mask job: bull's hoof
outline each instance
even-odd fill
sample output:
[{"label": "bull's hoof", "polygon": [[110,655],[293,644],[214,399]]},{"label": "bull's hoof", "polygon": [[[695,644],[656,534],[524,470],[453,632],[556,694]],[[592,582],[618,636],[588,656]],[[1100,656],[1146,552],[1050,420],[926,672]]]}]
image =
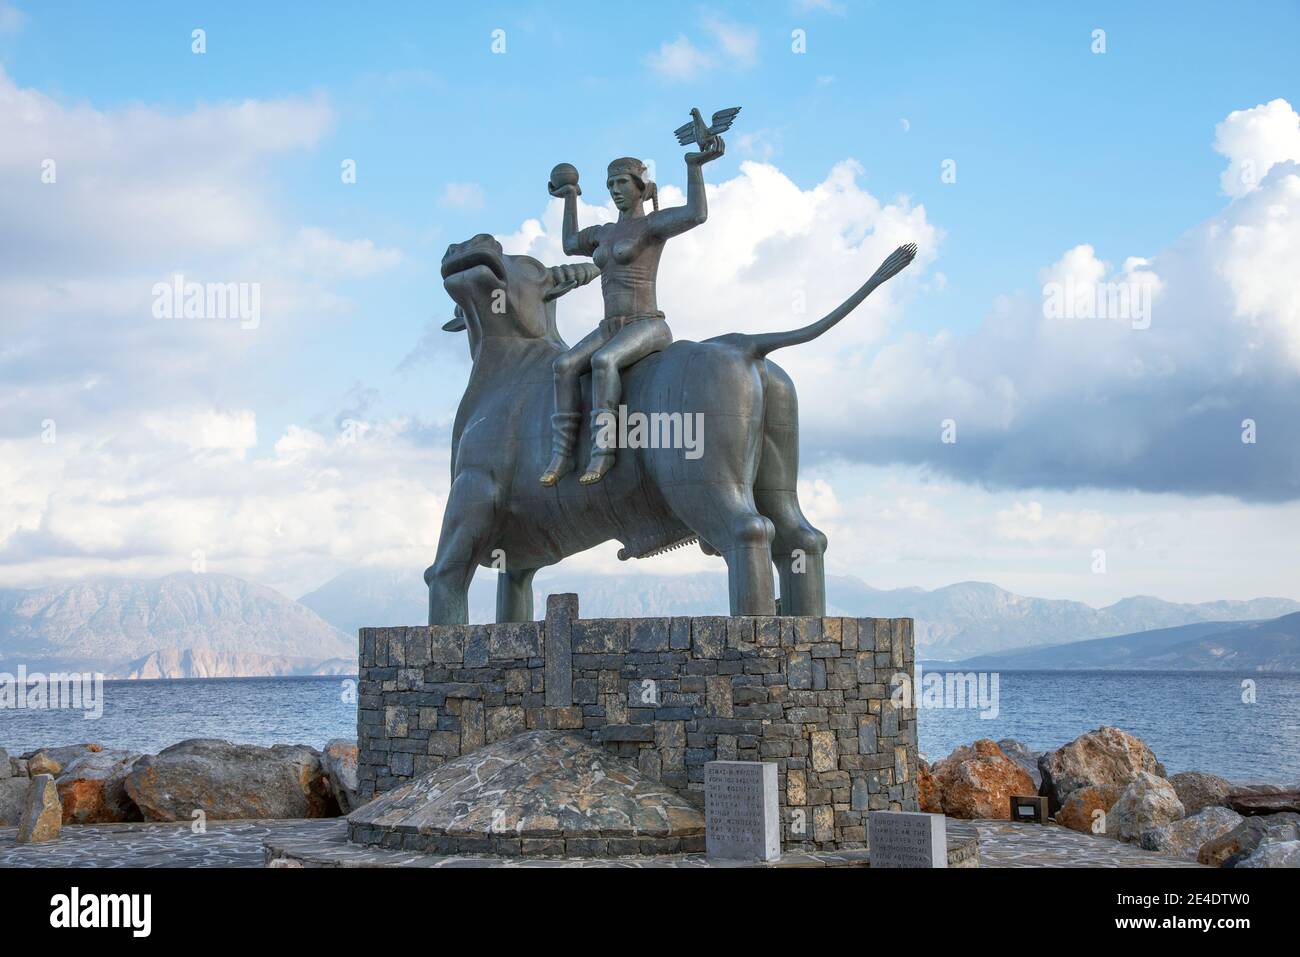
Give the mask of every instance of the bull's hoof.
[{"label": "bull's hoof", "polygon": [[599,482],[614,463],[615,457],[613,453],[608,452],[604,453],[593,454],[588,464],[587,469],[579,479],[581,485],[590,485]]}]

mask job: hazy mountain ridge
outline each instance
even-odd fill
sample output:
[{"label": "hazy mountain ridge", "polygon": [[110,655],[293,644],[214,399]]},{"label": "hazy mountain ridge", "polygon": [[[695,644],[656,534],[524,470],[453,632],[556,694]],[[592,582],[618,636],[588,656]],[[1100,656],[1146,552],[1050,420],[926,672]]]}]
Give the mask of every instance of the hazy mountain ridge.
[{"label": "hazy mountain ridge", "polygon": [[1259,598],[1246,601],[1220,600],[1195,604],[1170,602],[1147,596],[1126,598],[1099,609],[1076,601],[1019,596],[990,583],[963,582],[928,591],[908,589],[878,591],[852,578],[828,579],[828,613],[833,605],[838,613],[884,617],[902,616],[915,618],[918,651],[934,658],[950,658],[1132,633],[1204,621],[1239,621],[1269,619],[1300,610],[1300,602],[1278,598]]},{"label": "hazy mountain ridge", "polygon": [[[1098,610],[1082,602],[1021,596],[989,583],[962,582],[932,590],[911,587],[881,591],[851,576],[827,576],[827,610],[830,615],[915,618],[918,652],[931,658],[948,659],[1125,634],[1204,621],[1241,621],[1271,619],[1300,610],[1300,602],[1282,598],[1261,598],[1244,601],[1219,600],[1196,604],[1170,602],[1147,596],[1128,597]],[[722,572],[675,576],[566,574],[562,570],[550,576],[543,572],[535,584],[535,617],[544,615],[545,594],[566,591],[578,592],[582,617],[622,617],[720,614],[727,609],[727,582]],[[342,629],[371,625],[419,624],[426,620],[426,596],[420,572],[365,567],[343,573],[299,600]],[[470,590],[470,620],[476,622],[491,621],[494,613],[495,578],[481,571]]]},{"label": "hazy mountain ridge", "polygon": [[131,662],[119,671],[106,674],[110,678],[140,679],[179,678],[311,676],[316,675],[355,675],[358,670],[356,658],[334,658],[325,660],[267,655],[245,652],[218,652],[207,649],[164,649]]},{"label": "hazy mountain ridge", "polygon": [[1288,672],[1300,671],[1300,614],[1292,614],[1265,621],[1229,622],[1204,622],[1048,647],[977,656],[958,663],[961,667],[982,670],[1169,670]]},{"label": "hazy mountain ridge", "polygon": [[269,588],[226,575],[180,573],[156,579],[95,579],[61,586],[0,592],[0,663],[59,663],[77,670],[101,670],[108,674],[128,673],[153,655],[158,668],[173,673],[186,652],[201,667],[235,666],[242,658],[247,667],[270,668],[269,662],[254,663],[254,657],[300,661],[303,668],[331,659],[355,659],[356,640],[332,626],[313,611]]},{"label": "hazy mountain ridge", "polygon": [[[213,677],[347,673],[355,669],[356,630],[361,627],[423,624],[427,617],[427,595],[420,570],[369,567],[347,570],[296,602],[269,588],[221,574],[179,574],[151,580],[97,579],[50,588],[0,591],[0,671],[26,664],[29,670],[101,671],[111,677]],[[1183,604],[1146,597],[1127,598],[1099,610],[1080,602],[1020,596],[988,583],[964,582],[928,591],[920,588],[876,589],[852,577],[830,576],[827,581],[829,615],[915,618],[919,657],[950,660],[1081,641],[1217,620],[1225,625],[1178,637],[1214,639],[1218,644],[1170,660],[1226,662],[1287,662],[1286,637],[1226,636],[1252,619],[1272,619],[1300,611],[1300,602],[1280,598]],[[727,609],[727,578],[720,572],[679,576],[566,574],[542,575],[535,587],[535,617],[543,617],[546,593],[577,591],[582,617],[627,617],[721,614]],[[495,575],[481,571],[470,591],[471,621],[484,622],[494,618]],[[1263,648],[1269,640],[1278,646],[1270,659]]]}]

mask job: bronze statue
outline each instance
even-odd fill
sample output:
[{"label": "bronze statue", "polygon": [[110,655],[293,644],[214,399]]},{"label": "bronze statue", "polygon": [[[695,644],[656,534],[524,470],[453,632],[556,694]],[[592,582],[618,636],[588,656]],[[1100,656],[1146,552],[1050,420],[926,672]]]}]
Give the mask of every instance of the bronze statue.
[{"label": "bronze statue", "polygon": [[[709,128],[695,115],[689,134],[710,144],[688,158],[688,205],[645,215],[640,204],[655,193],[638,162],[623,160],[611,164],[609,187],[622,216],[618,223],[576,230],[577,170],[562,166],[553,171],[552,192],[565,197],[565,249],[590,250],[603,269],[584,263],[547,267],[532,257],[507,255],[494,237],[482,234],[448,248],[441,267],[444,286],[457,306],[444,330],[465,332],[474,365],[453,426],[450,487],[435,561],[426,571],[430,624],[465,624],[469,584],[477,566],[498,568],[497,621],[528,621],[533,615],[532,579],[537,570],[614,538],[622,543],[619,559],[646,557],[693,541],[727,562],[731,615],[775,615],[773,565],[779,578],[781,615],[825,615],[824,536],[802,513],[798,493],[798,401],[792,379],[767,356],[777,349],[810,341],[831,329],[880,285],[909,265],[917,250],[910,244],[895,250],[854,294],[825,317],[799,329],[758,334],[727,334],[703,342],[673,341],[655,302],[654,275],[664,240],[704,220],[702,164],[722,153],[720,112]],[[629,443],[615,460],[579,416],[583,365],[589,361],[593,409],[605,413],[622,398],[628,408],[664,423],[699,415],[705,441],[697,456],[670,445]],[[555,309],[560,295],[602,276],[607,321],[571,351],[556,330]],[[579,440],[593,443],[592,481],[564,480]],[[536,477],[550,454],[541,486]]]},{"label": "bronze statue", "polygon": [[[726,145],[719,134],[729,128],[740,107],[716,112],[712,129],[704,126],[698,110],[692,110],[693,122],[675,131],[680,143],[698,142],[702,149],[687,154],[687,203],[683,206],[659,210],[656,184],[647,179],[645,164],[632,157],[617,158],[608,165],[606,185],[619,213],[618,222],[579,229],[577,219],[578,173],[570,164],[557,165],[547,186],[551,195],[564,198],[563,247],[566,254],[591,256],[600,273],[605,316],[600,325],[554,362],[553,457],[539,479],[543,486],[553,486],[575,466],[574,452],[581,418],[579,378],[590,369],[593,443],[588,464],[579,481],[585,485],[598,482],[615,462],[616,448],[601,440],[603,423],[616,414],[622,392],[620,370],[670,345],[673,336],[656,302],[656,278],[660,257],[667,239],[706,222],[707,212],[702,166],[723,155]],[[647,215],[644,210],[646,200],[653,202],[654,211]]]}]

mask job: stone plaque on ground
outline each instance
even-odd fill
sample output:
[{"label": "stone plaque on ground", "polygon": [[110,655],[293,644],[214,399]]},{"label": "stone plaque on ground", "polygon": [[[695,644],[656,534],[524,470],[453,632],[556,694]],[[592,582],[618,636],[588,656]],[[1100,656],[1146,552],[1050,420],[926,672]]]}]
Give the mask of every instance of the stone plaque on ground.
[{"label": "stone plaque on ground", "polygon": [[946,830],[946,819],[944,815],[919,812],[871,811],[868,817],[870,867],[875,868],[946,868],[948,864]]},{"label": "stone plaque on ground", "polygon": [[780,858],[779,808],[777,790],[777,766],[772,763],[740,761],[713,761],[705,764],[706,848],[709,858],[770,861]]}]

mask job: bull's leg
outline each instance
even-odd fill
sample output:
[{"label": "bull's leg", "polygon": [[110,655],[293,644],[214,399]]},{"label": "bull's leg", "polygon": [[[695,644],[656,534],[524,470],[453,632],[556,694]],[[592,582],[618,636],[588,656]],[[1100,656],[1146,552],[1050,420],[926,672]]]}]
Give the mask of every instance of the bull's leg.
[{"label": "bull's leg", "polygon": [[772,521],[775,527],[771,555],[779,576],[782,614],[793,616],[825,616],[825,587],[824,554],[827,544],[826,536],[810,524],[803,514],[794,491],[756,490],[755,495],[760,511]]},{"label": "bull's leg", "polygon": [[725,546],[719,546],[728,567],[730,613],[734,616],[770,616],[775,614],[771,557],[771,549],[774,532],[773,524],[757,511],[740,513],[730,517],[731,537]]},{"label": "bull's leg", "polygon": [[476,568],[488,545],[497,520],[499,494],[496,484],[484,472],[464,471],[455,477],[447,502],[435,561],[423,575],[429,590],[429,624],[466,624],[468,619],[468,589]]},{"label": "bull's leg", "polygon": [[754,486],[754,498],[759,511],[773,522],[775,530],[772,546],[772,559],[778,570],[782,615],[825,616],[825,588],[824,555],[827,545],[826,536],[814,527],[802,512],[797,494],[798,453],[797,400],[793,384],[783,370],[769,363],[765,401],[765,416],[762,449]]},{"label": "bull's leg", "polygon": [[724,558],[727,565],[730,606],[730,613],[735,616],[770,616],[775,614],[772,566],[772,545],[775,532],[772,522],[758,512],[748,489],[740,485],[729,487],[721,485],[683,485],[664,489],[666,499],[673,512]]},{"label": "bull's leg", "polygon": [[537,569],[524,569],[522,570],[503,570],[498,573],[496,607],[496,622],[523,622],[533,620],[533,592],[532,585]]}]

